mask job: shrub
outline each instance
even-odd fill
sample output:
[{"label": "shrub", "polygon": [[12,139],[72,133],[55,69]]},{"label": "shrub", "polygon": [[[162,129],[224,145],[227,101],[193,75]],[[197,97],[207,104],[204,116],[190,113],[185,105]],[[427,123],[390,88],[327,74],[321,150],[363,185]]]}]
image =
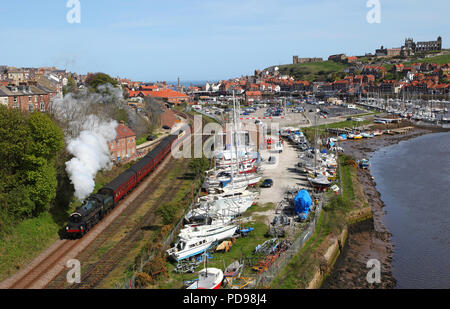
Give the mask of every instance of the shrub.
[{"label": "shrub", "polygon": [[179,207],[178,203],[170,202],[172,203],[165,203],[160,205],[157,210],[158,215],[161,217],[163,225],[167,225],[173,223],[175,219]]}]

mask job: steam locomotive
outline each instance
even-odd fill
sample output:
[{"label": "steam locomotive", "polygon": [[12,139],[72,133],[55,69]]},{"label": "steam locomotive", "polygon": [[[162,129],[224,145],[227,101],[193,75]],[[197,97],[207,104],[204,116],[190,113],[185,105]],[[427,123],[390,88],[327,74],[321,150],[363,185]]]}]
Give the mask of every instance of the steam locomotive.
[{"label": "steam locomotive", "polygon": [[76,238],[81,237],[86,233],[120,202],[121,199],[135,188],[141,181],[145,177],[153,171],[156,167],[167,155],[171,150],[172,144],[179,143],[186,135],[186,126],[177,134],[173,134],[166,137],[153,149],[144,157],[109,183],[103,187],[95,194],[90,195],[70,216],[67,224],[65,230],[67,238]]}]

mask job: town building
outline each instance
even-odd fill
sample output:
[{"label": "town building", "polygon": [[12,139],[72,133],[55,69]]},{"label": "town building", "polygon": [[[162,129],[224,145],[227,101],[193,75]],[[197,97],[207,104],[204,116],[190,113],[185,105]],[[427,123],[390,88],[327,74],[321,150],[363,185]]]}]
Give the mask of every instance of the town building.
[{"label": "town building", "polygon": [[342,62],[346,61],[347,57],[345,54],[337,54],[335,55],[330,55],[328,58],[328,60],[338,62]]},{"label": "town building", "polygon": [[321,58],[300,58],[297,56],[293,56],[293,64],[307,63],[318,62],[323,62],[323,59]]},{"label": "town building", "polygon": [[119,163],[125,163],[135,158],[137,154],[136,153],[136,134],[130,129],[125,125],[123,121],[121,121],[116,128],[116,136],[115,140],[110,142],[108,145],[110,152],[114,162]]},{"label": "town building", "polygon": [[18,86],[14,85],[0,86],[0,103],[7,106],[11,108],[20,110],[24,112],[30,112],[37,111],[46,112],[49,110],[50,100],[50,96],[48,92],[34,85],[22,84]]}]

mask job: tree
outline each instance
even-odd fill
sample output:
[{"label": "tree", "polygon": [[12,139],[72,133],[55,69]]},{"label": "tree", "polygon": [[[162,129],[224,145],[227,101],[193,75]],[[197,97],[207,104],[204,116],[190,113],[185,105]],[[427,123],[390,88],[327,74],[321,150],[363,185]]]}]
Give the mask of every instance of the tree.
[{"label": "tree", "polygon": [[108,75],[104,73],[96,73],[94,74],[89,74],[86,80],[86,83],[88,87],[94,90],[96,90],[99,86],[103,85],[110,84],[114,87],[118,87],[118,82],[114,79],[112,78]]},{"label": "tree", "polygon": [[29,115],[0,106],[0,160],[2,164],[0,168],[0,229],[4,228],[7,224],[11,225],[14,221],[37,215],[43,211],[48,210],[50,203],[56,196],[57,183],[55,165],[55,156],[64,146],[64,137],[60,128],[54,124],[48,116],[39,112],[35,112]]},{"label": "tree", "polygon": [[76,92],[77,88],[77,84],[75,80],[70,76],[69,75],[67,85],[63,87],[63,94],[64,96],[69,93],[72,92]]},{"label": "tree", "polygon": [[35,112],[30,115],[28,120],[31,133],[33,140],[34,140],[32,152],[36,155],[44,158],[49,160],[55,157],[56,152],[64,148],[64,135],[62,131],[49,117],[44,114],[40,112]]}]

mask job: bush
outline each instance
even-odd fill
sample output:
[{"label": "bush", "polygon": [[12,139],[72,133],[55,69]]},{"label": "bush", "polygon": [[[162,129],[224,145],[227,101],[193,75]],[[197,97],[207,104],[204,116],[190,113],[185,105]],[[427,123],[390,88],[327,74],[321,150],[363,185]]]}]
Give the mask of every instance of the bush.
[{"label": "bush", "polygon": [[147,286],[148,284],[152,282],[152,278],[146,273],[137,273],[136,276],[135,280],[135,284],[137,288],[143,288]]},{"label": "bush", "polygon": [[345,210],[349,209],[351,206],[351,205],[350,201],[346,199],[342,196],[338,194],[339,195],[333,195],[328,202],[324,207],[324,210],[328,211]]},{"label": "bush", "polygon": [[170,203],[165,203],[160,205],[157,210],[158,215],[161,217],[163,225],[167,225],[173,223],[176,217],[177,212],[179,207],[178,203],[172,202]]}]

